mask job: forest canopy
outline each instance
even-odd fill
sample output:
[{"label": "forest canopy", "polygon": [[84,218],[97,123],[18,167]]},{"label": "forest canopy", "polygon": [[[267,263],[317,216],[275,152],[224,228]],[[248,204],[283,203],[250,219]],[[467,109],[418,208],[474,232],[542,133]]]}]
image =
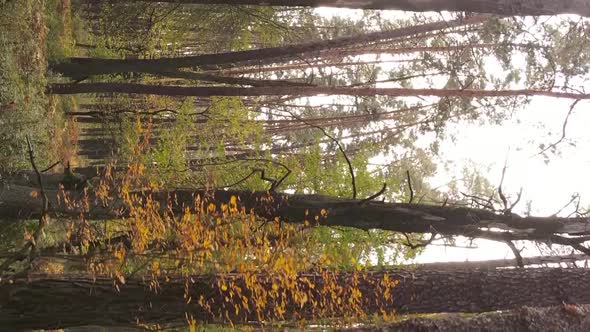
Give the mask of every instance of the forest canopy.
[{"label": "forest canopy", "polygon": [[[242,0],[0,0],[0,315],[6,330],[89,328],[133,328],[149,330],[281,329],[484,331],[492,326],[521,331],[588,331],[590,230],[583,174],[572,171],[584,168],[587,143],[583,110],[590,98],[586,88],[590,70],[590,7],[582,1],[424,1]],[[541,167],[559,171],[542,176]]]}]

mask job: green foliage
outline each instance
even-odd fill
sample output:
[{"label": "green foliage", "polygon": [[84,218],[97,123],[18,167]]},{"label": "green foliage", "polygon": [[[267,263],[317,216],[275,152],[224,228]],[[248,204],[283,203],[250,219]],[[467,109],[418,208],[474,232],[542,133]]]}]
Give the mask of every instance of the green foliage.
[{"label": "green foliage", "polygon": [[182,7],[175,4],[158,3],[124,2],[97,2],[78,6],[77,12],[86,17],[90,34],[85,34],[83,42],[91,46],[87,51],[91,56],[106,57],[137,56],[149,58],[167,55],[184,55],[188,53],[248,49],[252,43],[270,46],[279,44],[288,28],[277,22],[276,10],[269,7],[221,6],[192,6]]},{"label": "green foliage", "polygon": [[[198,142],[196,149],[193,153],[193,157],[198,160],[202,160],[202,164],[211,164],[203,169],[202,176],[199,181],[203,186],[222,186],[237,182],[247,176],[253,170],[241,163],[227,163],[223,161],[227,157],[227,161],[232,161],[232,153],[239,153],[240,148],[248,149],[254,147],[260,147],[263,142],[263,130],[261,124],[253,120],[254,115],[249,108],[245,107],[242,101],[236,97],[213,97],[207,111],[207,121],[201,125],[195,133],[194,142]],[[256,177],[252,177],[249,182],[244,182],[242,186],[257,188],[263,188],[269,185]],[[234,150],[226,150],[228,146]]]},{"label": "green foliage", "polygon": [[5,252],[11,251],[21,246],[24,242],[23,235],[26,229],[26,225],[31,223],[27,222],[23,222],[7,219],[0,219],[0,251]]},{"label": "green foliage", "polygon": [[45,90],[45,54],[44,50],[45,34],[43,7],[39,1],[16,1],[4,4],[0,14],[0,81],[0,171],[11,171],[28,167],[25,145],[25,136],[29,135],[34,143],[42,145],[36,152],[41,161],[46,158],[43,154],[45,150],[42,146],[48,143],[45,118],[46,107]]},{"label": "green foliage", "polygon": [[195,129],[194,117],[191,115],[192,111],[193,98],[187,98],[180,107],[175,117],[175,121],[170,128],[164,128],[158,138],[158,143],[149,150],[146,165],[151,179],[151,183],[159,183],[159,187],[166,186],[170,187],[181,186],[185,184],[189,179],[186,175],[188,165],[187,154],[186,150],[193,137]]},{"label": "green foliage", "polygon": [[64,8],[64,2],[60,0],[49,0],[45,2],[45,15],[47,31],[47,40],[46,47],[48,59],[57,60],[76,55],[75,54],[75,41],[71,33],[72,27],[72,16],[70,12],[70,8]]}]

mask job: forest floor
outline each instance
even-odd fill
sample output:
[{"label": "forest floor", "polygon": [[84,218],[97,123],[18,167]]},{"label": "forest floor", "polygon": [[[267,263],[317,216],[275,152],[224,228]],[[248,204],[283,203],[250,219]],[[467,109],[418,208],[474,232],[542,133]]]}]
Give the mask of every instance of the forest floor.
[{"label": "forest floor", "polygon": [[[47,72],[48,62],[72,55],[74,47],[73,30],[70,11],[70,0],[22,0],[6,1],[0,0],[0,182],[11,172],[32,170],[27,151],[26,137],[29,137],[34,147],[35,159],[39,169],[44,169],[58,161],[75,160],[77,133],[77,125],[72,121],[67,119],[66,112],[77,109],[77,100],[70,96],[52,96],[45,93],[47,82],[60,79]],[[23,233],[30,232],[36,228],[36,221],[16,222],[0,217],[0,250],[7,251],[22,246],[24,242]],[[50,245],[62,237],[45,236],[39,246]],[[60,172],[64,169],[59,164],[46,173]]]},{"label": "forest floor", "polygon": [[48,62],[73,54],[74,44],[70,6],[70,0],[18,0],[6,2],[0,1],[0,140],[0,171],[7,172],[31,168],[26,153],[26,139],[27,135],[34,144],[39,167],[43,168],[59,160],[66,160],[74,155],[76,134],[75,125],[66,120],[65,112],[76,108],[76,101],[71,97],[54,97],[45,94],[46,84],[51,78],[47,72]]}]

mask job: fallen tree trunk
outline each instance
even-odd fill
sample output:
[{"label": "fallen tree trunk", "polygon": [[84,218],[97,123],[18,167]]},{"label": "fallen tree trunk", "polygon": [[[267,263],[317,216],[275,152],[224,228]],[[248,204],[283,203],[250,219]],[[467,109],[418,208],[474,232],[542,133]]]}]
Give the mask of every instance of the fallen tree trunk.
[{"label": "fallen tree trunk", "polygon": [[[589,239],[585,236],[590,233],[589,218],[533,217],[522,217],[512,213],[504,214],[486,210],[449,205],[445,206],[382,202],[370,200],[347,199],[315,195],[294,195],[279,193],[220,190],[188,190],[183,190],[133,193],[140,198],[149,196],[158,203],[162,214],[168,211],[182,213],[186,207],[194,208],[198,197],[202,201],[198,204],[215,204],[220,211],[222,204],[230,203],[232,196],[238,198],[236,208],[273,221],[277,217],[286,222],[316,225],[352,227],[365,230],[378,229],[409,233],[436,233],[444,235],[483,238],[499,241],[525,240],[550,241],[557,244],[576,245],[576,249],[588,254],[587,248],[578,246]],[[11,215],[31,217],[41,210],[41,199],[30,195],[36,188],[14,185],[5,185],[0,188],[0,213]],[[106,207],[91,195],[88,200],[89,209],[84,212],[89,219],[107,219],[127,216],[127,205],[119,199],[114,199]],[[47,190],[47,194],[52,212],[79,216],[80,209],[59,203],[58,191]],[[69,192],[70,197],[79,198],[84,194],[77,192]],[[564,239],[563,233],[573,237]],[[490,227],[499,230],[491,232]]]},{"label": "fallen tree trunk", "polygon": [[316,195],[300,194],[294,195],[278,193],[225,190],[208,191],[202,190],[176,190],[176,191],[152,193],[152,197],[160,202],[160,206],[168,206],[170,202],[174,202],[181,212],[185,206],[194,206],[195,198],[199,197],[208,203],[213,203],[219,207],[230,202],[232,196],[239,198],[237,208],[271,220],[278,217],[287,222],[318,224],[323,225],[352,227],[366,230],[379,229],[412,233],[428,233],[435,232],[448,235],[482,235],[482,229],[495,228],[505,230],[504,236],[508,239],[538,239],[555,234],[583,235],[590,232],[589,218],[533,217],[521,217],[513,213],[503,214],[487,210],[448,205],[444,206],[417,204],[383,202],[371,200],[348,199]]},{"label": "fallen tree trunk", "polygon": [[201,275],[184,278],[169,277],[158,282],[149,279],[131,278],[122,284],[106,278],[55,276],[32,276],[0,285],[0,321],[13,329],[58,328],[86,325],[117,325],[153,322],[163,323],[184,320],[187,314],[200,321],[230,321],[235,322],[298,319],[318,319],[324,317],[355,317],[355,315],[389,313],[482,312],[513,309],[525,306],[555,306],[563,303],[590,304],[590,269],[542,269],[515,269],[488,271],[391,270],[378,272],[334,273],[325,272],[290,275],[247,274]]},{"label": "fallen tree trunk", "polygon": [[[46,189],[45,192],[49,202],[49,213],[79,217],[80,213],[85,213],[88,218],[93,219],[106,219],[115,218],[119,216],[114,210],[123,206],[121,202],[116,202],[111,206],[104,206],[91,194],[89,194],[90,199],[89,203],[90,210],[87,211],[82,201],[84,198],[84,191],[66,191],[61,193],[59,189]],[[29,218],[37,218],[42,211],[43,205],[38,188],[17,184],[5,183],[0,185],[0,215],[4,217],[28,219]],[[70,203],[63,202],[63,193],[66,193],[70,199]]]},{"label": "fallen tree trunk", "polygon": [[438,317],[422,318],[412,318],[399,322],[385,324],[378,326],[366,326],[336,329],[339,332],[366,332],[379,331],[414,332],[418,331],[431,332],[476,332],[480,331],[493,332],[525,332],[554,331],[585,332],[590,331],[590,305],[572,306],[565,305],[543,308],[525,307],[505,312],[484,313],[471,316],[456,314],[445,314]]},{"label": "fallen tree trunk", "polygon": [[[473,261],[441,262],[426,263],[411,265],[417,269],[425,269],[430,270],[434,269],[439,270],[478,269],[481,270],[491,270],[499,268],[515,267],[518,266],[517,259],[493,259],[495,260]],[[554,264],[567,264],[567,266],[571,266],[576,263],[583,263],[590,260],[590,256],[583,254],[573,254],[575,255],[553,256],[543,256],[523,257],[523,266]]]}]

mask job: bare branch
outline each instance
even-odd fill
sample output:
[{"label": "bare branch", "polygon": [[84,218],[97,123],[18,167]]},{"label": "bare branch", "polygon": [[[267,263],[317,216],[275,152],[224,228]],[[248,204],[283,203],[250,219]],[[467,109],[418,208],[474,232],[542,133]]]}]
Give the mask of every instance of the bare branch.
[{"label": "bare branch", "polygon": [[46,168],[40,171],[42,173],[44,173],[50,170],[62,162],[60,161],[62,160],[58,161]]},{"label": "bare branch", "polygon": [[513,211],[511,210],[517,205],[520,200],[522,196],[523,189],[522,186],[519,192],[515,201],[510,205],[509,210],[509,211]]},{"label": "bare branch", "polygon": [[385,183],[384,183],[382,188],[376,193],[360,201],[359,204],[363,204],[374,199],[384,193],[386,189],[387,184]]},{"label": "bare branch", "polygon": [[411,178],[409,170],[406,171],[408,185],[410,193],[409,203],[410,205],[413,201],[414,197],[414,191],[412,187]]},{"label": "bare branch", "polygon": [[566,208],[573,203],[577,198],[579,201],[580,196],[579,193],[574,193],[573,195],[572,193],[571,199],[561,208],[558,211],[551,215],[552,216],[556,216],[560,213]]},{"label": "bare branch", "polygon": [[34,152],[28,135],[26,138],[28,149],[29,158],[32,166],[37,176],[37,180],[40,188],[40,192],[43,203],[41,214],[39,218],[39,223],[38,227],[33,236],[31,243],[31,261],[36,249],[38,239],[43,231],[43,229],[47,222],[47,215],[49,208],[49,201],[46,194],[44,186],[42,182],[42,178],[41,174],[38,169],[34,157]]},{"label": "bare branch", "polygon": [[551,149],[556,149],[557,145],[564,141],[566,137],[566,130],[569,118],[573,112],[574,109],[577,104],[580,100],[581,99],[576,99],[570,106],[569,110],[564,120],[562,127],[562,134],[560,138],[558,140],[551,144],[546,147],[537,154],[539,155],[543,154],[546,152]]},{"label": "bare branch", "polygon": [[29,137],[25,137],[27,143],[28,153],[30,161],[36,175],[39,186],[41,198],[42,198],[42,210],[39,217],[38,226],[28,242],[23,246],[21,250],[17,252],[10,258],[4,261],[2,265],[0,265],[0,272],[7,271],[13,263],[24,260],[28,256],[31,263],[35,257],[37,245],[39,239],[47,222],[47,216],[49,208],[49,203],[42,180],[41,172],[39,170],[35,162],[34,152]]},{"label": "bare branch", "polygon": [[516,247],[512,241],[509,240],[505,242],[507,243],[507,244],[514,254],[516,261],[518,267],[523,268],[525,267],[524,262],[519,250]]},{"label": "bare branch", "polygon": [[229,185],[217,186],[220,188],[228,188],[242,183],[250,177],[257,172],[261,172],[261,179],[272,183],[272,184],[269,190],[273,193],[280,185],[292,172],[290,168],[283,163],[275,160],[260,158],[246,158],[244,159],[239,159],[223,161],[216,163],[212,163],[196,164],[192,166],[195,167],[218,166],[234,163],[248,161],[262,162],[271,163],[279,166],[285,169],[286,173],[282,177],[277,180],[265,177],[264,170],[259,168],[255,168],[251,173],[244,178],[235,183]]},{"label": "bare branch", "polygon": [[507,164],[508,156],[505,161],[504,166],[502,170],[502,173],[500,183],[498,187],[498,192],[499,196],[502,201],[504,209],[504,213],[506,214],[510,212],[508,208],[508,203],[507,199],[503,193],[502,190],[503,181],[504,181]]},{"label": "bare branch", "polygon": [[433,242],[438,234],[435,232],[431,232],[431,236],[428,240],[415,244],[411,243],[411,241],[407,233],[402,233],[406,240],[406,241],[407,242],[402,244],[411,248],[411,249],[415,249],[425,247]]}]

